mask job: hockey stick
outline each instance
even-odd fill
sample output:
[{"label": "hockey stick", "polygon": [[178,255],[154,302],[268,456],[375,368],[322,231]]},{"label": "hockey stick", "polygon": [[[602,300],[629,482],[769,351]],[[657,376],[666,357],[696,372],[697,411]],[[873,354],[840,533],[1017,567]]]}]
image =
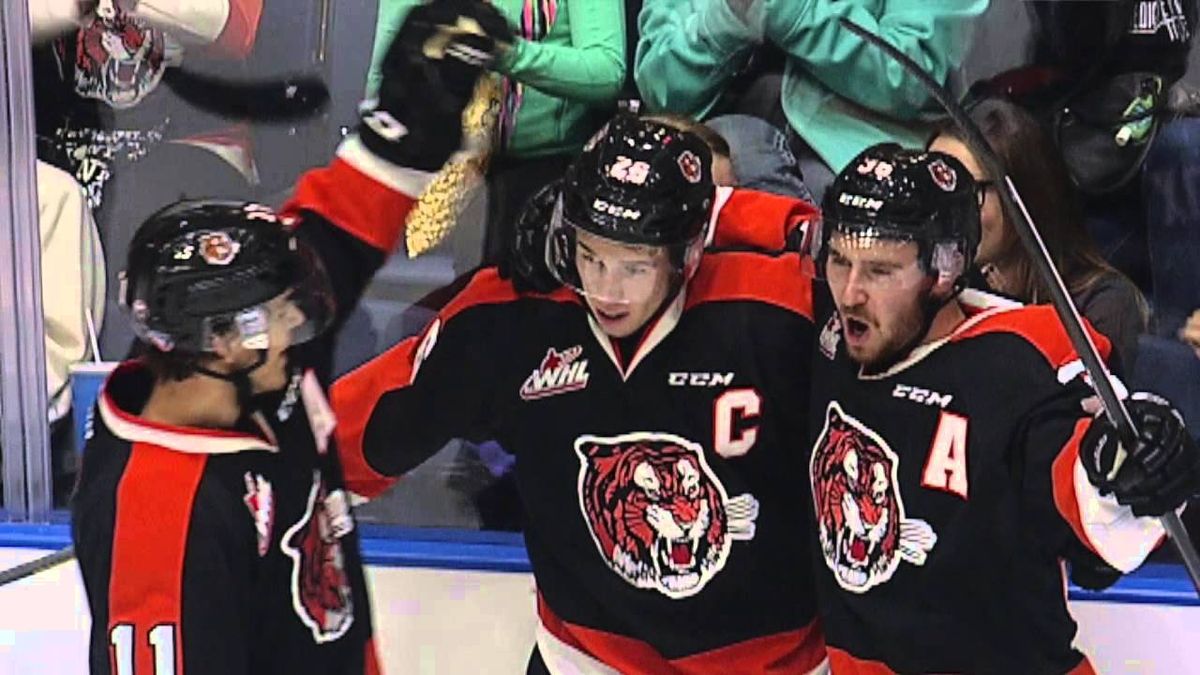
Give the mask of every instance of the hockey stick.
[{"label": "hockey stick", "polygon": [[163,83],[174,93],[187,103],[197,108],[223,117],[254,122],[288,121],[314,116],[324,109],[330,98],[328,86],[316,75],[296,75],[274,80],[252,81],[231,80],[180,68],[169,68],[163,76]]},{"label": "hockey stick", "polygon": [[[842,25],[861,38],[875,45],[917,79],[945,110],[964,134],[967,146],[982,165],[986,173],[1005,187],[998,191],[1005,211],[1015,225],[1018,234],[1040,276],[1047,282],[1052,303],[1091,380],[1091,384],[1102,402],[1105,413],[1117,431],[1121,446],[1132,448],[1138,435],[1128,410],[1113,387],[1108,369],[1101,358],[1060,275],[1055,267],[1042,239],[1016,187],[979,129],[963,108],[953,101],[946,90],[918,65],[897,48],[855,23],[843,18]],[[1168,513],[1159,518],[1179,553],[1194,586],[1200,596],[1200,558],[1178,514]],[[1113,464],[1119,466],[1124,454]]]},{"label": "hockey stick", "polygon": [[5,570],[0,571],[0,587],[52,568],[70,560],[74,557],[74,549],[72,545],[38,558]]}]

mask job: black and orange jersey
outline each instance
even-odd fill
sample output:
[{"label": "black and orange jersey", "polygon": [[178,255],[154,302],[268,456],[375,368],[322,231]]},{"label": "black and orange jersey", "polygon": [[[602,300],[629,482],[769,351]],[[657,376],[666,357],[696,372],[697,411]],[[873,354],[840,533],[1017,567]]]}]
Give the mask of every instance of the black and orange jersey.
[{"label": "black and orange jersey", "polygon": [[[154,386],[151,374],[135,360],[114,371],[95,407],[78,486],[72,505],[72,533],[92,615],[89,661],[92,674],[113,675],[281,674],[366,675],[379,672],[372,640],[371,616],[355,525],[332,444],[332,415],[321,384],[327,380],[334,335],[293,348],[288,359],[295,372],[286,390],[255,398],[257,414],[234,430],[168,427],[138,418]],[[305,174],[283,216],[321,253],[338,299],[339,318],[343,320],[400,236],[403,220],[428,175],[383,164],[351,139],[330,166]]]},{"label": "black and orange jersey", "polygon": [[[519,294],[491,268],[480,271],[422,332],[334,383],[331,398],[339,423],[337,435],[350,490],[371,497],[454,438],[494,439],[516,456],[515,479],[526,513],[525,539],[539,593],[537,644],[551,672],[632,673],[806,673],[821,665],[825,657],[811,586],[804,449],[811,343],[811,283],[795,255],[719,250],[707,253],[687,287],[646,330],[636,349],[623,350],[602,332],[574,292],[563,289],[550,294]],[[742,193],[725,202],[737,205],[754,196]]]},{"label": "black and orange jersey", "polygon": [[[1124,572],[1134,569],[1160,540],[1163,531],[1154,519],[1139,519],[1090,486],[1078,458],[1080,440],[1091,419],[1081,404],[1091,393],[1079,358],[1050,306],[1022,307],[967,291],[960,301],[970,317],[946,338],[917,348],[906,360],[881,373],[867,376],[846,356],[835,311],[823,311],[812,376],[816,383],[809,420],[814,440],[808,468],[817,523],[817,584],[833,673],[935,672],[1060,674],[1093,672],[1085,657],[1071,646],[1077,630],[1067,608],[1063,561],[1104,562]],[[1093,330],[1092,337],[1107,358],[1109,342]],[[818,305],[828,303],[828,289],[820,288]]]}]

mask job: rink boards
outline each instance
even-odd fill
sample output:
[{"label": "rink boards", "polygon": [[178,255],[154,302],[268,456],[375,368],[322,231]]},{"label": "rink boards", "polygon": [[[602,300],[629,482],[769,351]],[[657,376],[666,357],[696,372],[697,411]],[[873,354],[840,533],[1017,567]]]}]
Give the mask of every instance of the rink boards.
[{"label": "rink boards", "polygon": [[[364,527],[364,554],[368,563],[376,630],[386,674],[430,673],[522,673],[534,630],[534,589],[521,539],[515,535],[439,530],[406,530]],[[1070,589],[1072,610],[1080,624],[1079,646],[1090,654],[1100,673],[1200,675],[1200,604],[1178,567],[1148,566],[1102,594]],[[23,673],[62,675],[86,672],[86,640],[90,621],[77,568],[72,562],[0,589],[0,675]],[[0,525],[0,569],[29,560],[69,543],[67,526]]]}]

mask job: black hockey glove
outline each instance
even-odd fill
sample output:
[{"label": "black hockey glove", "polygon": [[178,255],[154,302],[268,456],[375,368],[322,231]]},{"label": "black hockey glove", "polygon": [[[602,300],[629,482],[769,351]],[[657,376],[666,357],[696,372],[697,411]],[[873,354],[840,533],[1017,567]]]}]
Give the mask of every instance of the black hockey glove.
[{"label": "black hockey glove", "polygon": [[1139,436],[1133,449],[1126,448],[1127,454],[1123,463],[1114,471],[1119,442],[1116,430],[1105,416],[1096,417],[1081,442],[1080,458],[1090,482],[1104,495],[1113,494],[1120,504],[1130,507],[1136,516],[1160,516],[1173,511],[1193,497],[1200,494],[1200,448],[1188,433],[1181,415],[1164,399],[1153,394],[1138,392],[1125,401]]},{"label": "black hockey glove", "polygon": [[493,62],[502,46],[512,42],[512,33],[503,16],[492,6],[481,0],[434,0],[416,6],[409,12],[385,55],[381,68],[382,78],[377,101],[363,113],[359,131],[362,141],[372,152],[389,161],[403,166],[429,171],[437,170],[460,146],[462,138],[462,113],[470,100],[480,73]]},{"label": "black hockey glove", "polygon": [[546,239],[560,191],[560,183],[553,182],[535,193],[526,203],[520,214],[514,227],[514,233],[507,256],[500,262],[499,271],[501,278],[510,279],[518,292],[549,293],[562,285],[549,270],[546,261]]}]

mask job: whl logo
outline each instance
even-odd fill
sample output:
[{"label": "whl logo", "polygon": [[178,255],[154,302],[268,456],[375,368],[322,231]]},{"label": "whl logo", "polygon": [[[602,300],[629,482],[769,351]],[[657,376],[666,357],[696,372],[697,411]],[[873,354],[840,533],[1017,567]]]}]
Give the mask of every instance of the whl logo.
[{"label": "whl logo", "polygon": [[578,359],[584,350],[578,345],[560,352],[550,347],[541,363],[524,382],[520,390],[521,399],[530,401],[555,395],[580,390],[586,387],[589,377],[587,370],[588,359]]}]

